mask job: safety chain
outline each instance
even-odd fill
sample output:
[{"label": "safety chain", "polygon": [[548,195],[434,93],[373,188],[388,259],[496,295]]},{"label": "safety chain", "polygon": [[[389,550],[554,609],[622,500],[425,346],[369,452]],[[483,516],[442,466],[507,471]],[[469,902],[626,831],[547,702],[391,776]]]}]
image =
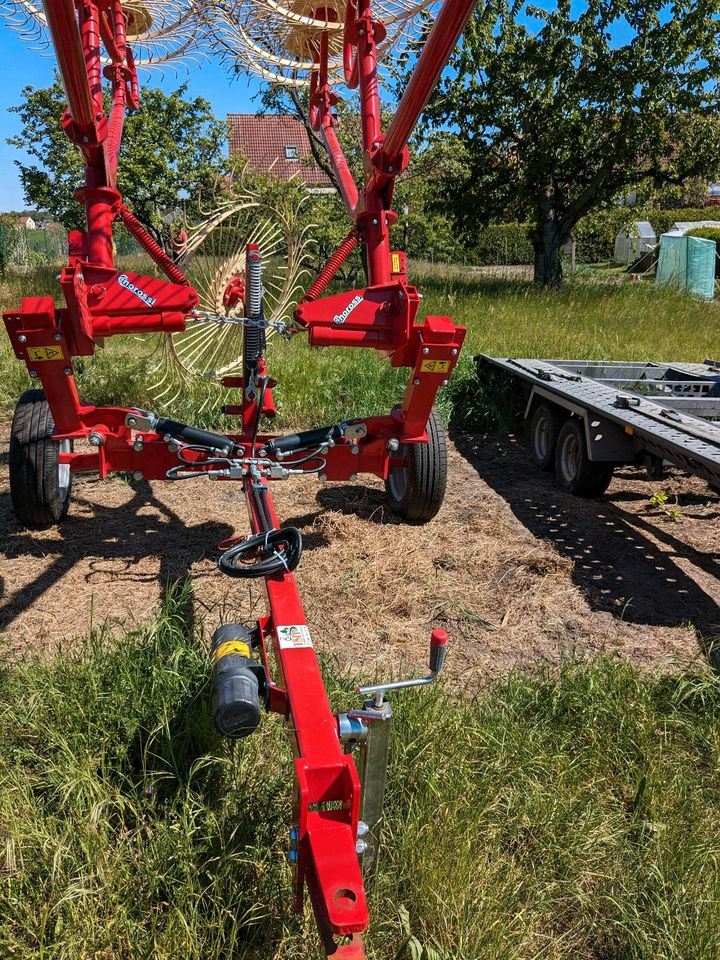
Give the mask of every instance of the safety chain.
[{"label": "safety chain", "polygon": [[267,321],[261,318],[239,317],[234,317],[195,310],[192,315],[195,322],[202,323],[215,323],[219,325],[227,325],[227,324],[266,329],[273,329],[284,339],[288,341],[298,332],[297,328],[281,320]]}]

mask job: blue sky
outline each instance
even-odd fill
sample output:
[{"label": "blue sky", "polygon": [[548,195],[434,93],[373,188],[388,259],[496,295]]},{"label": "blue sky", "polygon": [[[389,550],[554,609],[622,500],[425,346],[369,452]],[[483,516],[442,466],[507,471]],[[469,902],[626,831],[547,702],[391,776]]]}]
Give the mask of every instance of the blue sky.
[{"label": "blue sky", "polygon": [[[13,161],[19,157],[17,149],[6,144],[6,138],[20,131],[19,118],[7,109],[20,103],[22,89],[28,84],[38,88],[52,83],[54,58],[34,50],[0,19],[0,211],[22,210],[25,206],[16,166]],[[231,79],[217,62],[205,61],[200,66],[193,69],[186,75],[183,69],[178,77],[170,70],[165,77],[154,73],[150,79],[142,78],[143,82],[159,85],[168,92],[176,88],[186,79],[189,83],[189,95],[205,97],[212,105],[216,116],[221,118],[232,112],[254,112],[258,109],[251,99],[259,91],[259,82],[243,76]]]}]

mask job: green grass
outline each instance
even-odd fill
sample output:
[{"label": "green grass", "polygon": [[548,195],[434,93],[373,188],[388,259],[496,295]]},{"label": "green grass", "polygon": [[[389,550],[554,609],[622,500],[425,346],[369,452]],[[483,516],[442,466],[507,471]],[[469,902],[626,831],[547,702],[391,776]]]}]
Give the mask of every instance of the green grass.
[{"label": "green grass", "polygon": [[[711,675],[649,675],[602,659],[586,667],[567,665],[557,677],[516,675],[474,700],[456,700],[442,687],[398,697],[381,866],[370,893],[372,924],[368,940],[370,960],[667,960],[715,957],[720,919],[720,844],[716,825],[720,793],[720,682]],[[100,630],[75,652],[6,667],[0,678],[0,818],[3,842],[0,864],[0,956],[27,960],[124,960],[130,958],[221,960],[314,960],[319,953],[310,915],[298,919],[289,911],[291,874],[284,858],[291,807],[290,751],[278,719],[268,716],[257,734],[233,748],[216,738],[208,718],[208,662],[203,639],[187,627],[189,594],[172,591],[157,622],[115,639]],[[326,677],[335,709],[353,704],[352,680],[326,663]]]},{"label": "green grass", "polygon": [[[474,277],[462,269],[419,266],[412,277],[423,293],[422,314],[447,314],[469,328],[460,364],[440,402],[446,417],[455,409],[456,420],[478,422],[487,412],[486,397],[477,387],[472,356],[479,351],[500,356],[561,357],[583,359],[700,360],[717,354],[717,332],[720,321],[720,304],[699,302],[680,294],[655,291],[651,283],[602,283],[588,278],[568,282],[560,292],[541,292],[529,284]],[[276,393],[280,414],[277,428],[334,422],[342,419],[387,411],[401,398],[408,371],[392,369],[368,350],[310,350],[302,335],[289,344],[274,339],[269,350],[270,373],[281,383]],[[204,425],[225,425],[216,410],[225,395],[220,390],[214,409],[200,411],[206,395],[204,389],[188,390],[169,410],[161,409],[148,391],[148,350],[133,338],[113,338],[93,359],[76,363],[82,397],[95,403],[145,406]],[[0,347],[0,413],[8,415],[29,380],[23,366],[15,360],[4,337]],[[0,300],[5,308],[16,305],[23,292],[58,293],[54,268],[40,268],[32,277],[12,278],[0,287]]]}]

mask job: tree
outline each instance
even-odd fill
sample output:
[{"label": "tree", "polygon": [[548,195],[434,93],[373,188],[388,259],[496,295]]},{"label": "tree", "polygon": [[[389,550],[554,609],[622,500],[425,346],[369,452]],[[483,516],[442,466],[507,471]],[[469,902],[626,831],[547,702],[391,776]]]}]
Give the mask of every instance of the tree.
[{"label": "tree", "polygon": [[720,168],[720,133],[718,81],[720,74],[720,0],[703,0],[690,4],[682,0],[588,0],[582,6],[559,0],[547,11],[522,0],[490,0],[488,5],[476,11],[440,87],[428,107],[428,122],[439,128],[453,128],[465,143],[467,162],[464,178],[448,194],[448,203],[469,232],[497,217],[532,218],[535,280],[542,285],[558,285],[562,278],[560,248],[583,215],[649,179],[657,189],[664,184],[681,184],[694,177],[712,178]]},{"label": "tree", "polygon": [[[142,88],[139,110],[127,114],[118,174],[118,187],[132,211],[159,239],[170,232],[169,221],[183,205],[197,206],[199,196],[212,194],[216,182],[226,171],[225,151],[227,139],[226,125],[215,120],[209,103],[202,98],[185,99],[186,85],[168,95],[155,88]],[[83,208],[73,199],[73,191],[83,183],[83,165],[80,153],[70,142],[62,130],[61,119],[66,102],[61,82],[57,78],[53,85],[45,89],[24,88],[22,104],[10,110],[20,116],[23,126],[20,134],[9,139],[8,143],[28,153],[35,163],[15,161],[19,169],[26,202],[50,213],[69,230],[84,226]]]}]

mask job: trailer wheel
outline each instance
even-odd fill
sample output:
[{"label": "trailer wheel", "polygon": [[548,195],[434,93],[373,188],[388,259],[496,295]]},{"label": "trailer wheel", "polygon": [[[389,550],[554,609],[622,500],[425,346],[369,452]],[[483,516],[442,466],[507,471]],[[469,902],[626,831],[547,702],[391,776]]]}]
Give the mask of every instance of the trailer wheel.
[{"label": "trailer wheel", "polygon": [[389,506],[393,513],[410,523],[424,524],[435,517],[443,502],[447,480],[447,441],[444,425],[438,412],[433,408],[427,424],[428,443],[402,444],[398,453],[407,460],[407,466],[391,468],[385,487]]},{"label": "trailer wheel", "polygon": [[531,460],[540,468],[550,472],[554,468],[556,446],[559,433],[564,421],[562,416],[556,408],[548,404],[542,403],[535,407],[528,423],[528,431]]},{"label": "trailer wheel", "polygon": [[17,518],[22,525],[31,529],[44,529],[61,521],[67,513],[71,497],[72,473],[68,464],[59,464],[59,455],[73,450],[72,440],[52,440],[55,423],[43,390],[28,390],[19,398],[11,428],[9,459],[10,488],[12,505]]},{"label": "trailer wheel", "polygon": [[575,418],[570,418],[564,423],[559,432],[555,457],[555,472],[560,485],[567,491],[579,496],[591,498],[599,497],[607,490],[613,475],[614,465],[608,462],[592,462],[588,456],[583,423]]}]

